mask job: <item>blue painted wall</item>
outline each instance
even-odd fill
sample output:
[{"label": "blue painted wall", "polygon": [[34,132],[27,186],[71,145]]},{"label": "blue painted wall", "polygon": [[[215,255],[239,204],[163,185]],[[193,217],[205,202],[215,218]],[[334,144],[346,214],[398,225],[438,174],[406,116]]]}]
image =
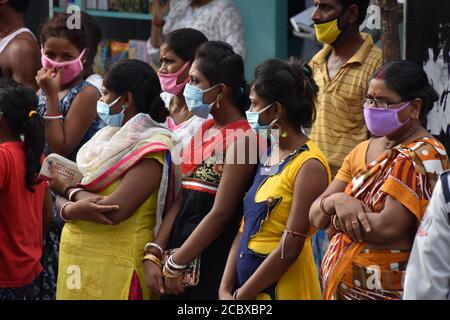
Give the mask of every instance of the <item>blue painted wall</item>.
[{"label": "blue painted wall", "polygon": [[246,79],[251,82],[256,65],[270,58],[276,57],[279,58],[287,58],[288,8],[287,0],[234,0],[239,7],[244,24],[246,47],[247,51],[246,60]]}]

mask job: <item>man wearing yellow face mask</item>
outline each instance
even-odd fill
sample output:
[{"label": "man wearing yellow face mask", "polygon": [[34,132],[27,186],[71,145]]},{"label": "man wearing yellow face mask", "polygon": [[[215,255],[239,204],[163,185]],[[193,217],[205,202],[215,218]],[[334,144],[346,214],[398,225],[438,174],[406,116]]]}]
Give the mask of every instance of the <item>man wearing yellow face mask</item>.
[{"label": "man wearing yellow face mask", "polygon": [[314,79],[319,87],[318,101],[316,105],[317,113],[316,119],[313,125],[310,137],[326,155],[330,165],[334,177],[341,166],[346,155],[358,144],[368,139],[368,131],[365,124],[361,99],[365,94],[368,79],[373,72],[381,66],[382,60],[381,50],[375,46],[370,35],[359,31],[359,27],[365,19],[367,10],[370,0],[315,0],[314,4],[316,8],[312,16],[315,26],[317,39],[325,44],[324,48],[313,57],[310,64],[313,70]]}]

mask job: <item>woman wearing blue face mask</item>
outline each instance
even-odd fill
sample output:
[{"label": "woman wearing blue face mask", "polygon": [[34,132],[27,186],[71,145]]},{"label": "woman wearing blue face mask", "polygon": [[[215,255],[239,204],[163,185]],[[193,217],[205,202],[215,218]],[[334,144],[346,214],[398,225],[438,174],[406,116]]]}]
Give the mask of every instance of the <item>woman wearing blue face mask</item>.
[{"label": "woman wearing blue face mask", "polygon": [[[60,217],[66,221],[62,234],[59,266],[61,271],[58,276],[57,299],[151,299],[150,291],[143,285],[142,253],[145,245],[153,240],[154,229],[158,229],[162,220],[162,215],[177,191],[176,175],[177,170],[170,155],[173,148],[172,133],[162,125],[166,120],[168,113],[160,97],[161,89],[156,72],[146,63],[136,60],[124,60],[115,65],[105,76],[102,98],[97,107],[100,117],[108,124],[81,148],[77,156],[77,165],[84,178],[78,187],[69,186],[65,181],[54,179],[51,185],[52,189],[61,196],[57,201],[60,211]],[[67,286],[71,274],[66,272],[72,266],[78,266],[82,272],[77,290]]]},{"label": "woman wearing blue face mask", "polygon": [[250,97],[252,103],[247,118],[252,128],[260,133],[268,132],[272,140],[267,159],[260,164],[253,179],[253,183],[244,199],[244,219],[240,230],[235,239],[231,249],[220,289],[220,299],[250,299],[283,300],[287,299],[300,300],[320,299],[320,286],[312,251],[311,238],[315,231],[310,225],[308,215],[311,204],[327,187],[331,176],[327,161],[318,147],[303,134],[301,127],[310,127],[315,115],[314,103],[318,89],[313,79],[311,70],[308,65],[292,58],[288,61],[274,59],[257,66]]},{"label": "woman wearing blue face mask", "polygon": [[[164,249],[178,249],[167,261],[162,269],[151,261],[145,264],[147,285],[156,293],[160,295],[168,294],[168,299],[217,299],[219,286],[227,255],[242,216],[242,198],[250,183],[259,155],[255,154],[252,162],[249,145],[254,144],[256,137],[245,119],[244,113],[248,106],[248,94],[244,76],[244,67],[242,59],[227,43],[211,41],[200,46],[189,73],[190,82],[183,91],[187,106],[194,115],[205,118],[211,113],[213,119],[206,121],[183,151],[182,156],[182,195],[178,198],[174,207],[167,215],[155,242]],[[195,256],[200,256],[200,275],[198,284],[187,288],[183,286],[183,280],[187,265]]]},{"label": "woman wearing blue face mask", "polygon": [[363,102],[365,120],[369,130],[375,137],[357,146],[346,158],[343,165],[327,190],[315,201],[310,211],[310,219],[313,226],[321,229],[332,228],[334,234],[322,264],[322,277],[324,290],[323,299],[353,299],[357,300],[376,299],[396,300],[402,298],[404,274],[418,226],[421,222],[439,174],[449,167],[448,158],[444,148],[421,124],[438,97],[423,69],[410,61],[393,61],[385,64],[373,74],[369,82],[366,97]]}]

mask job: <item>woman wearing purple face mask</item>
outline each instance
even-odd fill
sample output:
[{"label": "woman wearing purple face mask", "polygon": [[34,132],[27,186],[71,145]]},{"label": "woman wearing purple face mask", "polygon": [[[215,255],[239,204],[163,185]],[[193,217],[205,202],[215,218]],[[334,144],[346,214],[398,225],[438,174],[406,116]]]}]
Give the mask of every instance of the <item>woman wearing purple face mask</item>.
[{"label": "woman wearing purple face mask", "polygon": [[[42,54],[42,63],[43,67],[36,76],[36,80],[40,88],[38,113],[46,120],[46,153],[54,152],[76,162],[77,151],[104,125],[97,115],[97,101],[101,97],[95,86],[83,80],[83,71],[89,55],[89,30],[86,19],[81,19],[81,29],[69,30],[66,25],[70,15],[61,14],[54,17],[43,26],[41,32]],[[40,299],[55,299],[59,240],[64,222],[59,218],[58,211],[54,209],[54,223],[46,236],[42,261],[44,270],[42,279]]]},{"label": "woman wearing purple face mask", "polygon": [[434,102],[438,100],[438,95],[429,82],[426,73],[414,63],[407,61],[394,61],[384,64],[371,78],[366,96],[363,100],[365,121],[369,130],[375,137],[357,146],[346,158],[343,165],[331,185],[313,204],[310,211],[310,221],[313,226],[320,229],[329,229],[333,235],[322,265],[323,299],[401,299],[403,291],[402,281],[417,229],[422,219],[436,182],[438,174],[449,167],[448,158],[444,147],[425,130],[421,123],[426,117]]},{"label": "woman wearing purple face mask", "polygon": [[176,30],[167,34],[163,40],[160,51],[161,66],[159,70],[158,74],[163,92],[161,97],[169,110],[170,114],[166,123],[167,127],[178,135],[183,145],[190,141],[194,133],[202,124],[205,120],[198,117],[189,112],[183,93],[185,87],[189,80],[189,70],[194,59],[196,49],[208,39],[199,31],[192,29],[186,28]]}]

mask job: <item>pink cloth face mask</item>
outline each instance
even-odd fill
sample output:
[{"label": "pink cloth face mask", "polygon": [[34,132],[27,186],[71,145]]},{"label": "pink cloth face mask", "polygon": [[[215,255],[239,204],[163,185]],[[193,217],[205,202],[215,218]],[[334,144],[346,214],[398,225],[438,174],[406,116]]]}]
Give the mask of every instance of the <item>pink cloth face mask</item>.
[{"label": "pink cloth face mask", "polygon": [[185,86],[189,81],[189,76],[187,76],[185,80],[182,83],[178,84],[177,83],[178,78],[185,70],[189,68],[190,64],[189,60],[175,73],[170,74],[166,74],[158,72],[158,75],[160,80],[161,86],[163,91],[174,95],[178,95],[183,90]]},{"label": "pink cloth face mask", "polygon": [[41,51],[42,55],[41,60],[42,66],[48,69],[54,68],[57,69],[62,69],[61,80],[60,86],[62,86],[73,81],[76,77],[80,75],[83,70],[83,64],[81,60],[86,50],[86,49],[83,50],[78,58],[74,60],[65,62],[58,62],[54,61],[49,58],[44,54],[43,48]]}]

